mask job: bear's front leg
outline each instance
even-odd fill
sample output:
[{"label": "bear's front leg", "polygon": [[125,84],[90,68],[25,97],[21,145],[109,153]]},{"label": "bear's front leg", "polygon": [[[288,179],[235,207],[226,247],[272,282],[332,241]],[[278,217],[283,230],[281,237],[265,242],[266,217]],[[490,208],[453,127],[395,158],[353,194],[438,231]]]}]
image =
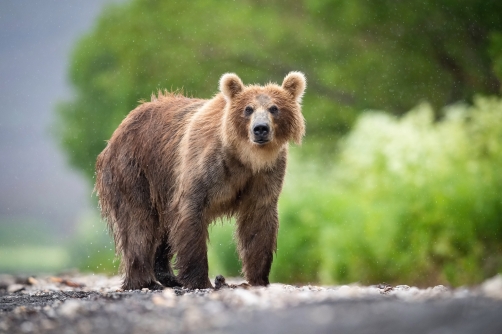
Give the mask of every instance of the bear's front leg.
[{"label": "bear's front leg", "polygon": [[273,254],[276,249],[278,226],[277,202],[262,207],[258,202],[256,205],[246,205],[240,213],[237,219],[237,227],[238,247],[239,255],[243,264],[242,271],[249,284],[257,286],[265,286],[269,284],[269,274],[273,258]]},{"label": "bear's front leg", "polygon": [[178,271],[177,280],[186,288],[193,289],[197,289],[213,288],[208,276],[207,244],[208,234],[208,222],[204,219],[203,210],[203,203],[197,196],[187,199],[180,199],[180,205],[179,216],[172,226],[170,234],[170,238],[173,249],[176,254],[176,258],[175,267]]}]

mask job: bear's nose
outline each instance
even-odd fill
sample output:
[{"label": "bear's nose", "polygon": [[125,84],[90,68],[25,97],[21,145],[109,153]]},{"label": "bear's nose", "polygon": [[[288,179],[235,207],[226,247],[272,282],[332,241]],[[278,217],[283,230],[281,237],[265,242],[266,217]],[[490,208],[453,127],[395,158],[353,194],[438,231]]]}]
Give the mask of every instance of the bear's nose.
[{"label": "bear's nose", "polygon": [[270,130],[269,125],[267,124],[259,124],[255,126],[254,125],[253,132],[255,135],[255,136],[263,138],[267,136]]}]

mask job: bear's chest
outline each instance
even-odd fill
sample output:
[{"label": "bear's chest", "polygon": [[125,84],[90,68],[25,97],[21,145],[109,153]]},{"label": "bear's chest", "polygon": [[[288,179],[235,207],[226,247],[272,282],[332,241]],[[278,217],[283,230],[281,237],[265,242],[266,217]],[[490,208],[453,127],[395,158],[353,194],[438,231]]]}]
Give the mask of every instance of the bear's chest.
[{"label": "bear's chest", "polygon": [[207,208],[210,216],[215,217],[226,214],[232,214],[238,206],[238,204],[242,194],[252,180],[251,172],[238,166],[230,166],[223,164],[219,170],[218,177],[212,184],[208,192],[207,204],[208,204]]}]

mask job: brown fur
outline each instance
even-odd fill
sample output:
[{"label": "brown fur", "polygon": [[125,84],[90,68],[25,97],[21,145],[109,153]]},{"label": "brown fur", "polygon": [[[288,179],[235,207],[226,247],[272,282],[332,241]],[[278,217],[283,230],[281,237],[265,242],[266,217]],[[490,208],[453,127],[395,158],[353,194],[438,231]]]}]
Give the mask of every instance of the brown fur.
[{"label": "brown fur", "polygon": [[[160,93],[149,102],[141,104],[127,116],[114,133],[96,163],[96,188],[102,213],[114,238],[117,252],[122,258],[121,268],[124,274],[123,289],[155,288],[180,285],[190,288],[211,288],[208,276],[207,247],[208,225],[220,216],[235,216],[237,221],[238,251],[243,265],[242,272],[251,285],[267,285],[278,231],[277,203],[285,173],[288,145],[290,140],[300,143],[305,130],[300,104],[305,85],[304,75],[293,71],[284,80],[282,86],[271,84],[264,86],[244,86],[236,74],[225,74],[220,81],[220,93],[210,100],[193,99],[174,93]],[[267,143],[259,144],[258,125],[263,123],[271,127],[263,135]],[[177,278],[173,272],[170,263],[176,254]],[[251,115],[245,114],[246,107],[252,107],[254,111]],[[272,105],[277,106],[278,111],[273,113]]]}]

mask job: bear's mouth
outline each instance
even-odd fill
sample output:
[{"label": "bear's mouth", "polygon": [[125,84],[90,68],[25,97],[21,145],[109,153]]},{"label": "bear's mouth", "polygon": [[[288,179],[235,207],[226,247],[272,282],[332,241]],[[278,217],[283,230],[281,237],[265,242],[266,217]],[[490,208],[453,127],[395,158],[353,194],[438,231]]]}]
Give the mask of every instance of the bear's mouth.
[{"label": "bear's mouth", "polygon": [[254,140],[253,142],[261,146],[264,145],[270,141],[269,139],[256,139],[258,140]]}]

